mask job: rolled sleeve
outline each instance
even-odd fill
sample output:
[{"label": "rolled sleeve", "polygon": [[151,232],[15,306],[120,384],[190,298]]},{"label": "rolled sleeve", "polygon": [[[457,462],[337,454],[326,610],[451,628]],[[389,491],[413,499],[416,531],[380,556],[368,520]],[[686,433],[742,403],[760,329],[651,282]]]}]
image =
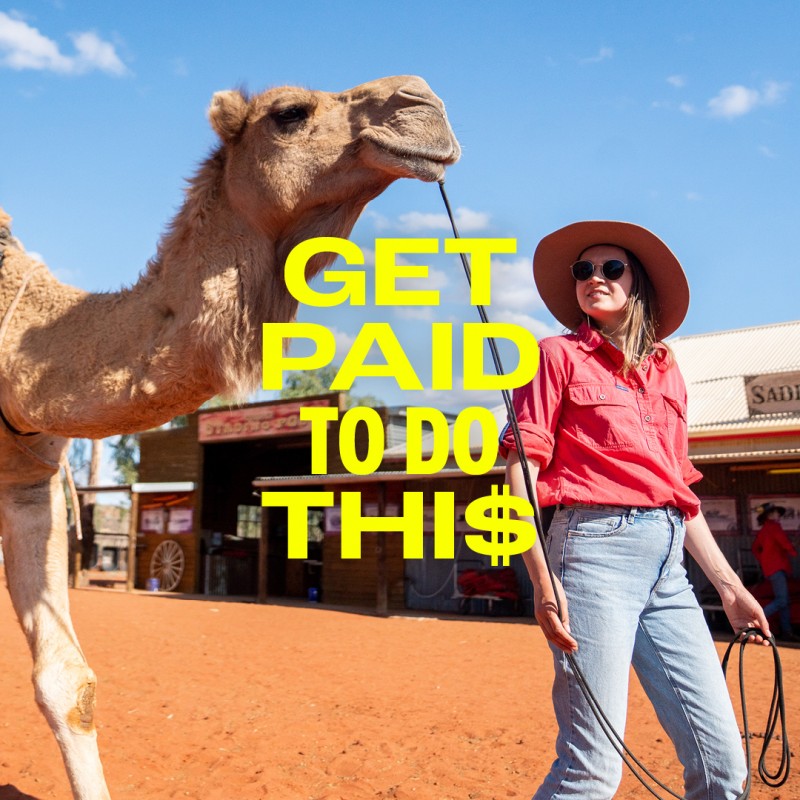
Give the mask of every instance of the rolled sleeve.
[{"label": "rolled sleeve", "polygon": [[[513,406],[517,419],[525,453],[528,457],[537,461],[542,469],[548,466],[552,458],[555,442],[555,432],[560,414],[564,382],[554,360],[550,358],[545,347],[541,348],[539,370],[529,384],[515,389],[513,395]],[[505,460],[510,450],[518,450],[510,421],[501,431],[499,445],[499,453]]]},{"label": "rolled sleeve", "polygon": [[[548,464],[552,456],[554,441],[553,436],[530,422],[524,424],[521,420],[518,424],[525,454],[530,458],[534,459],[544,466]],[[509,452],[518,450],[511,424],[509,421],[500,433],[499,452],[503,458],[507,459]]]},{"label": "rolled sleeve", "polygon": [[698,470],[694,466],[687,456],[683,461],[682,468],[682,474],[683,480],[686,486],[689,486],[703,479],[703,474]]}]

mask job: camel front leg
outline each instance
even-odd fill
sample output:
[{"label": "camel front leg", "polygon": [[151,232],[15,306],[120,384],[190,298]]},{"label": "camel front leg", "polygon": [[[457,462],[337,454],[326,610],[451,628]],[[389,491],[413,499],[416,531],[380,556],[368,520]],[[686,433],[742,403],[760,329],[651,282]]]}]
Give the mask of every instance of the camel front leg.
[{"label": "camel front leg", "polygon": [[56,474],[28,486],[5,487],[0,500],[0,530],[2,534],[8,585],[13,604],[33,655],[33,679],[36,700],[51,727],[60,747],[75,800],[110,800],[98,751],[94,717],[96,679],[81,650],[70,619],[68,601],[68,547],[65,500],[57,472]]}]

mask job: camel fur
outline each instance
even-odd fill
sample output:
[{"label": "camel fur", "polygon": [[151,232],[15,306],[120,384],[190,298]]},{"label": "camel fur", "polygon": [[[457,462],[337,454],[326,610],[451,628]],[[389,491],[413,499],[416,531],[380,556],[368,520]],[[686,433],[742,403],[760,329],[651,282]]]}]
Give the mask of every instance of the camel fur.
[{"label": "camel fur", "polygon": [[[99,438],[153,427],[195,409],[214,394],[243,395],[256,385],[261,368],[260,323],[293,320],[298,306],[285,287],[281,270],[288,252],[299,242],[315,236],[347,237],[364,206],[399,177],[439,180],[460,152],[440,101],[421,78],[402,76],[377,80],[338,94],[283,87],[250,97],[237,90],[216,93],[208,117],[221,142],[187,186],[186,198],[138,283],[117,293],[91,294],[62,284],[12,237],[9,216],[0,209],[0,427],[0,523],[9,592],[32,653],[35,696],[59,743],[75,800],[105,800],[110,797],[98,753],[94,717],[96,679],[80,649],[68,610],[66,509],[58,474],[70,437]],[[329,259],[322,255],[308,264],[311,275],[323,269]]]}]

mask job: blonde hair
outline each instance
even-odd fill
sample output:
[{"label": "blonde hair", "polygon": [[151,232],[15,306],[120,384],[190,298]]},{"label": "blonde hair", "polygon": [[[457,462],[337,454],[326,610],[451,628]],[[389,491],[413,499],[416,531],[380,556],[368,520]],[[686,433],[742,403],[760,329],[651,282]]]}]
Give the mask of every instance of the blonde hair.
[{"label": "blonde hair", "polygon": [[[658,341],[656,330],[657,297],[653,286],[642,264],[634,253],[625,249],[626,259],[632,274],[632,285],[628,298],[623,319],[614,332],[614,338],[621,343],[619,348],[623,355],[622,373],[626,375],[632,370],[640,366],[645,358],[653,352]],[[600,332],[609,342],[612,338],[600,329],[594,319],[588,317],[589,325]],[[665,358],[672,359],[672,353],[668,346],[662,343],[666,349]]]}]

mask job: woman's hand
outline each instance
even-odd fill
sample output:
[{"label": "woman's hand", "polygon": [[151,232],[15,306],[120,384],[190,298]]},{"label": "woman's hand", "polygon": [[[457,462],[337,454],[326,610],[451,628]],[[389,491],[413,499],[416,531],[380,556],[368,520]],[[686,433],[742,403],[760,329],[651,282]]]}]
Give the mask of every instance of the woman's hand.
[{"label": "woman's hand", "polygon": [[[576,640],[570,635],[566,597],[559,580],[553,576],[564,620],[560,619],[548,565],[542,549],[542,542],[537,538],[533,547],[522,554],[534,591],[534,611],[536,619],[548,641],[565,652],[574,652],[579,648]],[[518,454],[512,450],[507,457],[506,480],[515,496],[527,499],[527,491]],[[540,466],[536,461],[530,461],[528,465],[531,480],[535,486]],[[533,525],[533,519],[526,519]]]},{"label": "woman's hand", "polygon": [[[739,633],[742,629],[755,627],[761,629],[767,636],[771,636],[768,622],[761,606],[752,594],[739,583],[727,586],[720,592],[723,608],[734,632]],[[752,640],[758,643],[770,644],[760,636],[755,636]]]},{"label": "woman's hand", "polygon": [[554,575],[553,579],[560,603],[563,619],[559,617],[558,610],[552,585],[549,580],[537,581],[534,587],[534,610],[535,616],[547,640],[566,653],[578,651],[578,643],[569,633],[569,620],[566,597],[560,582]]}]

